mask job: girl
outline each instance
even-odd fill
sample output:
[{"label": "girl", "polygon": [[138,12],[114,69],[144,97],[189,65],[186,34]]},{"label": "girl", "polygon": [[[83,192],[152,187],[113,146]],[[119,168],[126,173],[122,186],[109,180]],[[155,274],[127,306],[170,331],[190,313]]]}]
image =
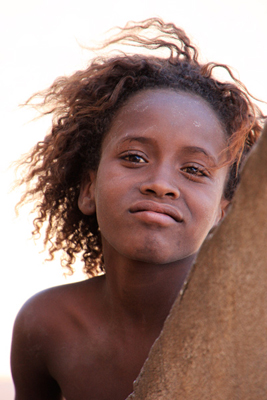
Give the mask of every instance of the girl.
[{"label": "girl", "polygon": [[[17,400],[35,399],[42,400],[66,399],[71,400],[123,400],[131,393],[133,383],[163,325],[173,303],[183,284],[201,245],[209,233],[222,219],[231,200],[238,181],[240,167],[246,155],[259,136],[264,118],[261,112],[251,101],[248,91],[231,73],[230,68],[213,63],[200,64],[196,49],[182,30],[158,19],[150,19],[138,24],[129,25],[107,44],[131,44],[151,50],[162,49],[162,54],[124,54],[94,59],[86,70],[77,72],[68,78],[60,78],[46,91],[42,93],[44,114],[53,114],[53,122],[50,133],[34,147],[23,163],[28,167],[22,182],[28,185],[21,203],[37,197],[34,235],[38,234],[45,224],[45,244],[49,244],[51,259],[56,251],[63,250],[62,264],[71,270],[77,254],[81,254],[85,271],[91,279],[81,282],[49,289],[33,297],[23,306],[15,322],[12,350],[12,368]],[[222,67],[229,73],[232,83],[221,82],[212,75],[216,67]]]}]

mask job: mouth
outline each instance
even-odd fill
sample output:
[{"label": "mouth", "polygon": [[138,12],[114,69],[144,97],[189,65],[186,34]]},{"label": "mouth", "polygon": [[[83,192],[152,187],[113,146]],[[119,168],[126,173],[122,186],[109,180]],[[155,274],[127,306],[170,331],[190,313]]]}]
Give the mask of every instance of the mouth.
[{"label": "mouth", "polygon": [[183,222],[183,217],[181,213],[175,208],[171,206],[170,205],[157,203],[153,201],[140,201],[132,206],[129,211],[132,213],[142,213],[142,212],[146,213],[153,214],[153,213],[168,217],[179,223]]}]

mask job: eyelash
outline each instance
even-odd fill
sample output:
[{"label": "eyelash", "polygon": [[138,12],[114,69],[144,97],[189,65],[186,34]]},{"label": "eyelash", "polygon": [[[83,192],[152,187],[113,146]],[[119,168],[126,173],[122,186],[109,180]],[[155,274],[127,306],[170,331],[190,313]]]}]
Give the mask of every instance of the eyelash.
[{"label": "eyelash", "polygon": [[[186,176],[187,178],[192,180],[201,178],[202,177],[208,177],[209,175],[208,171],[204,168],[199,166],[193,165],[187,165],[189,166],[182,167],[181,170]],[[126,152],[128,153],[123,155],[122,154],[121,159],[133,165],[143,164],[147,163],[147,161],[145,157],[135,152],[134,153],[128,152]]]},{"label": "eyelash", "polygon": [[[193,177],[199,178],[204,177],[208,177],[209,175],[208,171],[204,168],[198,166],[192,165],[191,166],[187,166],[182,168],[182,170],[189,178],[193,179]],[[191,170],[191,172],[187,171],[190,170]],[[194,171],[194,172],[192,171],[193,169]]]},{"label": "eyelash", "polygon": [[[122,156],[121,159],[129,162],[130,163],[137,164],[146,163],[147,161],[144,157],[137,153],[132,153],[128,152],[127,154]],[[141,160],[141,162],[136,160],[137,159]]]}]

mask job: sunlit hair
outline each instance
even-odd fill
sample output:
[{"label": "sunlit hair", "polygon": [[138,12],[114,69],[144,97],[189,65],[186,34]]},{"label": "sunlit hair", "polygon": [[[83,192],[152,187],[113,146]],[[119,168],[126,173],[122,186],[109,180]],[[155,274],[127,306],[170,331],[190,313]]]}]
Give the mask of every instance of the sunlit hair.
[{"label": "sunlit hair", "polygon": [[[110,45],[134,45],[135,54],[118,52],[93,59],[87,69],[78,71],[71,76],[58,78],[49,89],[32,97],[26,104],[37,103],[43,114],[53,114],[53,121],[50,133],[32,149],[19,165],[27,167],[19,184],[26,184],[27,188],[20,204],[36,199],[34,210],[38,212],[34,222],[33,235],[38,235],[43,225],[45,232],[44,242],[48,247],[51,260],[57,250],[63,250],[62,265],[68,267],[71,272],[77,255],[81,255],[86,273],[92,276],[104,269],[101,240],[96,217],[83,215],[77,206],[81,182],[87,179],[89,170],[97,170],[103,138],[109,130],[112,121],[118,110],[128,98],[139,91],[147,89],[168,88],[200,96],[212,107],[220,121],[228,137],[228,161],[231,165],[229,179],[226,185],[224,194],[227,199],[231,200],[239,178],[239,169],[244,157],[260,135],[264,118],[261,112],[251,101],[251,97],[243,84],[234,77],[229,67],[212,62],[204,64],[200,62],[197,50],[183,31],[172,24],[165,23],[159,19],[151,19],[138,23],[130,23],[102,47],[105,48]],[[222,82],[214,77],[214,69],[222,68],[229,76],[229,82]],[[138,48],[143,51],[138,55]]]}]

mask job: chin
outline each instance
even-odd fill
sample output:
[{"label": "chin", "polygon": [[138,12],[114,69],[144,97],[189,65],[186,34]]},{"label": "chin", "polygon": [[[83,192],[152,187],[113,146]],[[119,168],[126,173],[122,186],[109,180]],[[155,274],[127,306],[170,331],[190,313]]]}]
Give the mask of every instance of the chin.
[{"label": "chin", "polygon": [[171,245],[164,245],[164,243],[152,242],[148,242],[138,248],[137,248],[129,254],[130,258],[133,260],[150,264],[161,265],[175,263],[185,259],[190,258],[198,253],[197,249],[192,247],[184,246],[180,243],[174,243]]},{"label": "chin", "polygon": [[146,245],[145,247],[138,249],[137,248],[134,254],[133,254],[131,258],[141,262],[152,264],[167,264],[171,262],[177,261],[177,255],[171,254],[164,249],[160,246],[156,246],[156,247]]}]

